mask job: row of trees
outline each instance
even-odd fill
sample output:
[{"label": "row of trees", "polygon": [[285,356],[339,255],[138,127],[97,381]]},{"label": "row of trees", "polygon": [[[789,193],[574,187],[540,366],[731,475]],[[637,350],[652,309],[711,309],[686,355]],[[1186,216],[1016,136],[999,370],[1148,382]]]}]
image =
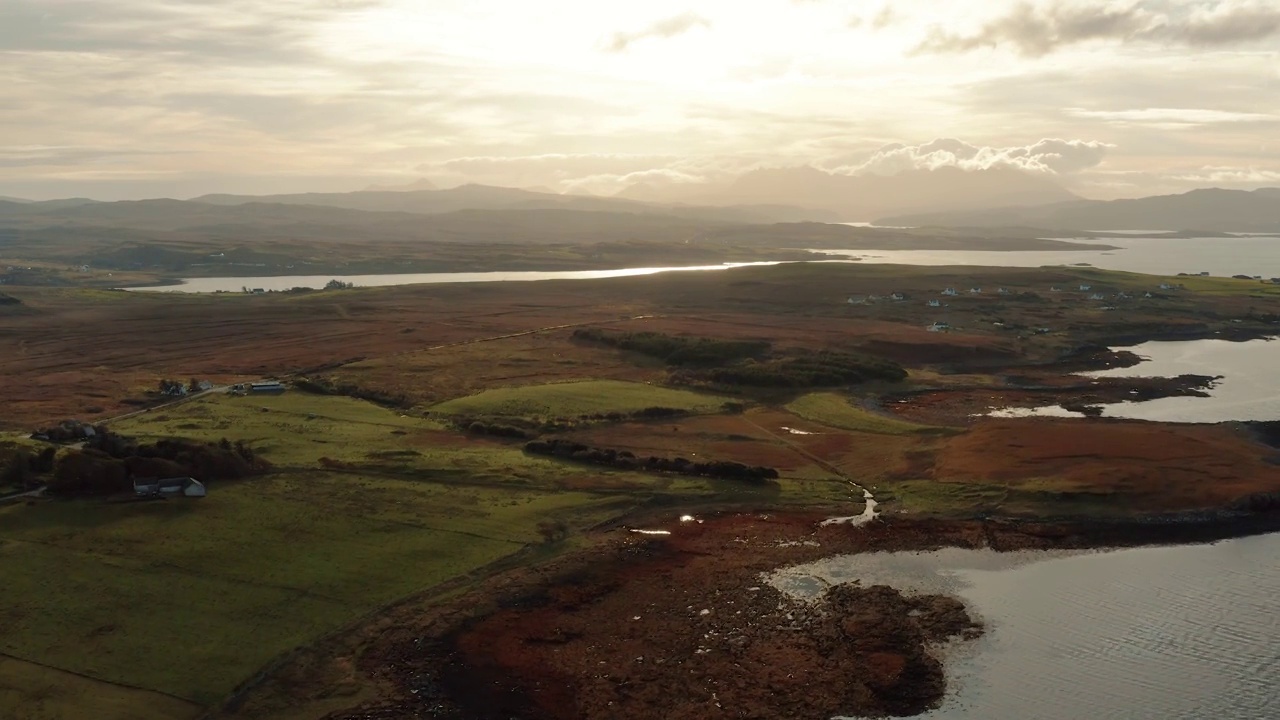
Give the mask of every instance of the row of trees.
[{"label": "row of trees", "polygon": [[654,332],[622,333],[610,333],[600,329],[589,328],[576,330],[573,334],[574,339],[600,343],[656,358],[669,365],[683,367],[712,367],[751,358],[762,358],[769,352],[771,345],[764,341],[730,341],[707,338],[689,338]]},{"label": "row of trees", "polygon": [[672,473],[739,481],[754,484],[763,484],[779,477],[777,469],[761,466],[752,466],[730,461],[694,462],[684,458],[666,458],[655,456],[639,457],[631,452],[605,448],[596,448],[566,439],[533,440],[524,446],[527,453],[557,457],[585,463],[621,469]]}]

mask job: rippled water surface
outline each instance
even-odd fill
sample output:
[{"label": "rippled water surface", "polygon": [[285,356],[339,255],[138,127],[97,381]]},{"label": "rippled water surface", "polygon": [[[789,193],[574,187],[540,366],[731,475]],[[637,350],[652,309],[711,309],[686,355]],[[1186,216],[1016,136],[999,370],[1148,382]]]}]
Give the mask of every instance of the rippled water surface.
[{"label": "rippled water surface", "polygon": [[1280,718],[1280,562],[1280,534],[1202,545],[1081,553],[1019,553],[1011,555],[954,549],[930,553],[892,553],[845,556],[786,571],[774,580],[781,588],[803,594],[823,585],[814,576],[833,582],[861,579],[866,584],[881,582],[920,592],[946,592],[958,595],[988,626],[984,638],[946,650],[949,692],[941,708],[921,716],[930,720],[1111,720],[1259,720]]}]

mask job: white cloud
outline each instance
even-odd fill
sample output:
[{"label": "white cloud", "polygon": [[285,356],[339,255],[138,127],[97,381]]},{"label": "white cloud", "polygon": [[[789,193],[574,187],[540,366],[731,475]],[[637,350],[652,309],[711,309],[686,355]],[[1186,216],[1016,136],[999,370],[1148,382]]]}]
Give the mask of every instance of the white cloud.
[{"label": "white cloud", "polygon": [[1280,120],[1280,115],[1246,112],[1234,112],[1208,109],[1190,108],[1152,108],[1111,111],[1070,108],[1066,112],[1069,116],[1081,118],[1140,124],[1156,124],[1201,125],[1217,123],[1256,122],[1272,122]]},{"label": "white cloud", "polygon": [[1275,170],[1252,167],[1244,168],[1220,167],[1204,167],[1196,171],[1172,176],[1172,180],[1200,185],[1205,184],[1230,185],[1256,185],[1270,183],[1280,183],[1280,170]]},{"label": "white cloud", "polygon": [[936,24],[916,49],[923,53],[962,53],[986,47],[1011,46],[1018,54],[1029,57],[1039,57],[1069,46],[1093,41],[1142,42],[1200,47],[1233,45],[1265,40],[1280,34],[1280,5],[1268,0],[1212,0],[1192,3],[1163,0],[1050,0],[1046,2],[1020,2],[1007,12],[990,19],[973,32],[961,32]]},{"label": "white cloud", "polygon": [[977,170],[998,167],[1009,167],[1025,171],[1050,174],[1071,174],[1097,166],[1114,146],[1096,141],[1043,139],[1031,145],[1007,147],[977,146],[954,138],[943,138],[919,145],[891,144],[877,151],[862,163],[835,168],[834,172],[853,175],[870,174],[890,175],[909,170],[933,170],[944,167],[955,167],[967,170]]},{"label": "white cloud", "polygon": [[622,52],[638,41],[654,38],[669,38],[677,36],[699,27],[708,28],[712,25],[709,20],[695,13],[687,12],[659,20],[640,30],[632,32],[620,32],[614,33],[604,46],[608,52]]}]

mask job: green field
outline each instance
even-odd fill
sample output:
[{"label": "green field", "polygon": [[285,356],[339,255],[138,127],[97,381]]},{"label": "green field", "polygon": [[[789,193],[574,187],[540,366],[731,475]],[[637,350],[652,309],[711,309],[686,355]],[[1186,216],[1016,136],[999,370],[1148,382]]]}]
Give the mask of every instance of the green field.
[{"label": "green field", "polygon": [[477,415],[555,418],[614,412],[629,413],[652,407],[674,408],[694,412],[705,412],[717,409],[727,400],[722,397],[646,384],[617,381],[600,380],[524,386],[520,387],[494,389],[432,406],[431,411],[449,415]]},{"label": "green field", "polygon": [[853,406],[845,397],[835,393],[813,393],[800,397],[786,406],[787,410],[800,417],[832,427],[859,432],[876,434],[899,435],[946,432],[945,428],[922,425],[900,420]]},{"label": "green field", "polygon": [[[362,401],[290,392],[280,397],[207,397],[119,422],[116,431],[142,438],[173,436],[247,441],[276,468],[266,476],[236,481],[210,481],[208,498],[122,504],[83,500],[0,506],[0,565],[6,569],[0,588],[0,653],[104,681],[156,691],[203,706],[216,702],[271,659],[400,598],[431,587],[542,542],[537,525],[552,518],[579,529],[614,516],[642,501],[660,479],[621,473],[603,473],[525,455],[514,447],[450,436],[429,420],[407,417]],[[0,668],[0,718],[30,705],[30,693],[13,686],[17,666]],[[316,463],[323,455],[345,464],[340,471],[323,471]],[[146,717],[142,710],[94,717]],[[149,696],[123,687],[121,698]]]}]

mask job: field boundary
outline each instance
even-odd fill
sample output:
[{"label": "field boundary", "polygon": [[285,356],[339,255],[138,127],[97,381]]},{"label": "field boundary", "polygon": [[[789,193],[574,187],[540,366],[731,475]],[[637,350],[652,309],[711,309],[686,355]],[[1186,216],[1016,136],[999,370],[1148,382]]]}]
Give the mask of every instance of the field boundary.
[{"label": "field boundary", "polygon": [[172,694],[164,691],[135,685],[129,683],[111,680],[25,658],[0,650],[0,657],[57,672],[64,673],[84,679],[130,690],[158,695],[182,702],[192,706],[193,710],[199,711],[201,704],[191,699]]}]

